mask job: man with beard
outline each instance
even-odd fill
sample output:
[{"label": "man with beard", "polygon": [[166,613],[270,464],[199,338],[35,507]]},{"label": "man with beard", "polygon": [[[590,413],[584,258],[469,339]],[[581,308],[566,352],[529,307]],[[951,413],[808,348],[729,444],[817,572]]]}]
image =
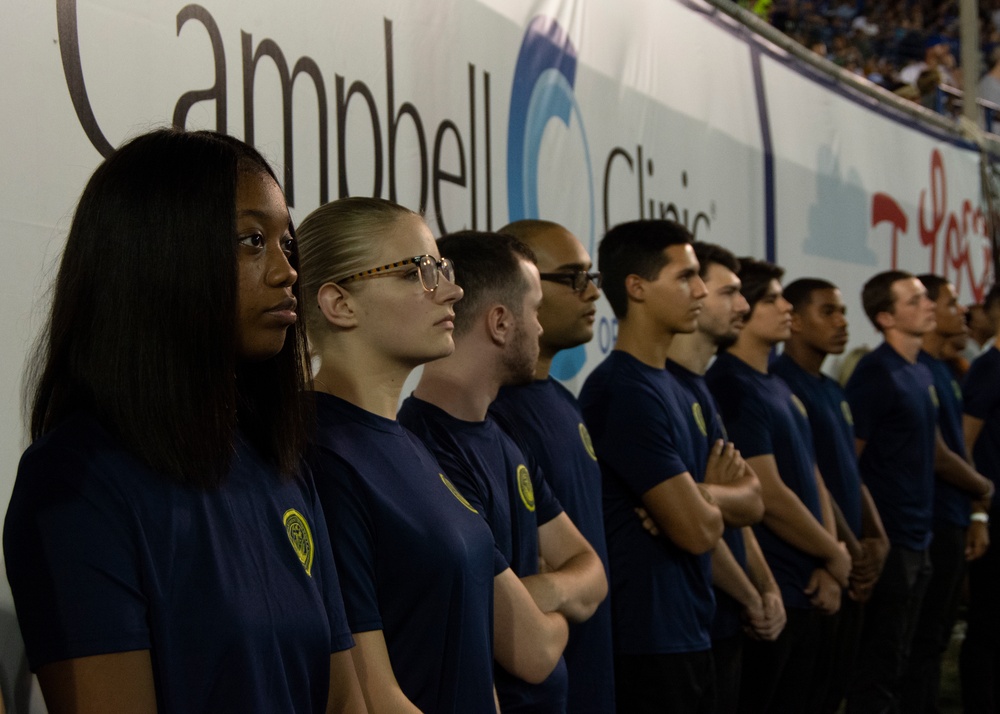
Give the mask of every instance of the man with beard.
[{"label": "man with beard", "polygon": [[783,379],[806,408],[814,444],[816,463],[833,500],[838,537],[847,544],[852,557],[850,588],[837,614],[820,620],[822,647],[817,658],[810,703],[806,708],[819,714],[832,714],[839,708],[856,660],[862,622],[862,602],[868,599],[888,553],[889,543],[871,496],[861,483],[855,451],[853,421],[843,390],[836,381],[823,374],[821,367],[828,354],[842,354],[848,341],[846,310],[839,290],[830,282],[814,278],[802,278],[784,287],[784,296],[792,306],[791,331],[782,354],[772,366],[772,371]]},{"label": "man with beard", "polygon": [[[764,507],[756,474],[749,468],[743,481],[727,486],[708,486],[722,510],[727,527],[712,555],[712,578],[715,588],[716,610],[712,625],[712,651],[716,674],[717,713],[737,711],[742,669],[743,629],[753,638],[776,640],[784,626],[786,617],[780,591],[750,526],[761,519]],[[698,431],[693,434],[706,454],[715,440],[728,438],[716,404],[705,382],[704,373],[717,351],[734,344],[750,306],[740,291],[739,262],[728,250],[716,245],[697,242],[693,246],[707,291],[694,333],[675,335],[668,353],[667,369],[677,380],[690,411],[701,416],[697,420]]]},{"label": "man with beard", "polygon": [[[604,291],[619,322],[616,348],[587,378],[579,400],[601,469],[604,489],[604,510],[612,583],[612,612],[617,708],[622,713],[714,711],[714,675],[710,635],[714,601],[711,586],[710,555],[723,533],[723,515],[704,483],[726,483],[744,476],[744,466],[731,445],[713,444],[711,454],[700,451],[690,436],[693,419],[677,396],[678,384],[665,368],[669,348],[675,334],[693,331],[706,292],[686,228],[672,221],[643,220],[618,225],[606,234],[599,247],[599,267],[604,277]],[[648,532],[634,510],[645,508],[660,534]]]},{"label": "man with beard", "polygon": [[[542,652],[531,639],[496,637],[495,650],[496,668],[496,685],[501,711],[549,713],[566,711],[567,679],[565,664],[559,656],[566,642],[566,621],[581,622],[591,617],[607,592],[607,582],[601,560],[559,505],[538,469],[533,474],[523,453],[487,414],[501,386],[529,383],[533,378],[541,329],[537,317],[542,294],[538,271],[531,250],[511,236],[467,231],[439,239],[439,249],[455,263],[456,281],[466,294],[455,306],[455,353],[426,365],[414,394],[404,401],[398,420],[425,442],[472,509],[483,515],[492,529],[499,555],[519,578],[534,602],[527,605],[546,614],[548,623],[562,626],[562,639],[550,638]],[[507,632],[522,617],[526,605],[513,597],[519,592],[495,589],[494,632]],[[552,653],[558,661],[554,668],[522,667],[523,662],[541,658],[550,663]],[[539,573],[539,558],[546,564],[546,572]]]},{"label": "man with beard", "polygon": [[[554,358],[559,352],[591,341],[601,277],[593,268],[590,256],[576,237],[559,224],[539,220],[522,220],[502,228],[500,232],[517,237],[534,251],[542,283],[542,301],[537,315],[542,328],[533,382],[529,384],[503,387],[488,412],[528,456],[530,471],[540,465],[551,488],[568,515],[601,558],[607,573],[607,549],[602,511],[601,473],[575,397],[549,373]],[[588,621],[571,624],[569,641],[564,654],[569,680],[568,711],[581,714],[611,714],[615,712],[610,603],[607,597]]]},{"label": "man with beard", "polygon": [[[965,561],[981,557],[990,541],[986,523],[970,518],[974,499],[980,499],[992,489],[989,480],[975,472],[968,462],[962,424],[962,390],[943,358],[952,351],[951,341],[966,334],[966,308],[959,303],[957,291],[951,283],[936,274],[918,275],[935,307],[936,328],[923,335],[918,361],[932,372],[938,403],[938,435],[934,469],[933,534],[929,550],[932,572],[922,606],[901,688],[901,709],[918,714],[936,712],[941,673],[941,659],[949,642],[957,611],[961,586],[965,575]],[[988,501],[976,503],[975,510],[985,515],[990,507]]]},{"label": "man with beard", "polygon": [[812,687],[813,664],[818,653],[816,612],[835,613],[839,607],[842,587],[847,585],[851,560],[843,545],[838,542],[829,496],[816,467],[811,435],[805,409],[781,378],[768,371],[771,349],[789,337],[791,307],[782,294],[780,279],[784,271],[773,264],[741,257],[739,275],[750,310],[735,344],[721,354],[706,375],[707,383],[717,401],[728,432],[760,480],[765,509],[763,522],[754,530],[779,586],[787,615],[786,627],[774,642],[750,640],[744,648],[740,711],[801,712]]}]

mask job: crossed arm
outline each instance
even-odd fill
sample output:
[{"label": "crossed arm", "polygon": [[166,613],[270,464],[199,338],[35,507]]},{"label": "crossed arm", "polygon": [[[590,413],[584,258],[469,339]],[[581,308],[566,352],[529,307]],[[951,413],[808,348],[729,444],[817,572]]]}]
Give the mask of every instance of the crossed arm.
[{"label": "crossed arm", "polygon": [[572,522],[567,514],[563,512],[538,528],[540,556],[547,566],[547,572],[522,578],[523,583],[542,612],[559,612],[572,622],[581,622],[590,618],[608,593],[608,585],[603,565],[594,550]]},{"label": "crossed arm", "polygon": [[841,586],[847,587],[852,561],[845,548],[813,515],[797,496],[781,480],[773,454],[753,456],[746,462],[759,477],[765,508],[763,523],[789,544],[802,551],[825,561],[825,568]]}]

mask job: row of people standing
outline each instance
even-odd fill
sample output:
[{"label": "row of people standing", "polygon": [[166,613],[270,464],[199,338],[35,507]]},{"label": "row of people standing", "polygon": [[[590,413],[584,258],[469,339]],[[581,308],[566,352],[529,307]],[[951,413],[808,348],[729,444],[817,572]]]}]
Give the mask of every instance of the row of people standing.
[{"label": "row of people standing", "polygon": [[[614,228],[600,244],[598,273],[578,240],[555,223],[521,221],[496,234],[458,232],[435,242],[420,215],[378,199],[342,199],[318,208],[294,229],[274,174],[254,149],[222,135],[164,130],[131,141],[102,164],[88,185],[74,216],[32,382],[32,445],[23,457],[3,533],[8,572],[28,655],[51,711],[359,711],[494,712],[833,711],[850,682],[852,711],[876,711],[894,699],[920,604],[914,574],[925,575],[927,497],[937,469],[965,498],[992,495],[992,486],[937,438],[933,390],[884,392],[909,372],[911,347],[929,331],[923,285],[907,274],[877,276],[865,310],[886,337],[885,364],[862,362],[846,401],[819,372],[824,356],[847,343],[842,303],[831,283],[798,280],[781,295],[780,269],[699,243],[670,221],[637,221]],[[579,402],[548,374],[556,353],[591,340],[601,281],[619,322],[617,347],[586,381]],[[899,426],[888,408],[923,415],[926,440]],[[404,381],[421,364],[421,381],[396,415]],[[866,458],[906,476],[905,488],[865,466]],[[982,550],[985,511],[967,529]],[[786,353],[772,369],[767,355],[786,339]],[[853,434],[863,441],[859,471]],[[859,669],[849,665],[862,641]]]},{"label": "row of people standing", "polygon": [[[737,260],[719,246],[690,245],[686,230],[664,222],[640,222],[612,228],[598,251],[608,298],[620,322],[616,351],[590,375],[579,397],[604,471],[619,708],[624,711],[707,711],[836,712],[846,695],[848,712],[935,711],[941,656],[950,637],[965,561],[981,558],[988,544],[988,511],[995,486],[965,459],[961,389],[941,359],[946,345],[966,328],[954,287],[941,278],[891,271],[874,276],[861,293],[865,312],[886,341],[860,362],[844,391],[820,371],[825,357],[842,352],[848,339],[844,305],[836,286],[823,279],[798,279],[782,290],[780,267],[749,258]],[[983,593],[973,597],[972,654],[963,657],[968,711],[996,711],[991,609]],[[982,444],[968,426],[998,421],[992,386],[971,382],[984,397],[965,417],[968,443]],[[674,547],[639,555],[644,531],[628,511],[641,505]],[[784,622],[767,631],[755,626],[777,589]],[[733,607],[741,611],[749,639],[739,637],[738,626],[718,630]],[[725,439],[740,447],[725,477],[711,456],[726,460]],[[636,581],[636,571],[661,573],[663,587],[650,587]],[[706,607],[708,583],[716,585],[716,614]],[[975,462],[992,475],[996,468],[983,450]],[[766,575],[747,555],[760,546]],[[656,629],[672,620],[686,622],[686,631]],[[756,537],[730,529],[750,521]],[[985,365],[976,372],[980,380],[997,381]],[[643,606],[646,622],[636,626],[634,613]],[[995,572],[973,581],[996,584]],[[775,360],[772,351],[784,342],[784,352]]]},{"label": "row of people standing", "polygon": [[[586,622],[606,599],[606,568],[542,479],[540,465],[526,459],[485,413],[502,385],[532,381],[538,354],[540,279],[532,251],[512,237],[452,236],[440,244],[459,258],[466,294],[419,214],[379,199],[343,199],[319,208],[295,230],[273,171],[253,148],[219,133],[161,130],[130,141],[105,161],[90,179],[75,213],[54,291],[51,316],[29,378],[32,444],[23,455],[4,526],[6,564],[28,658],[51,711],[434,712],[558,711],[571,707],[564,659],[570,622]],[[395,420],[400,389],[414,367],[433,361],[408,405],[414,430],[425,427],[426,444]],[[608,692],[609,667],[597,661],[592,690]],[[610,627],[601,627],[602,646],[586,649],[610,660]],[[577,421],[574,426],[579,452],[593,464]],[[605,698],[592,704],[605,712],[614,706]],[[594,310],[578,318],[591,329]],[[451,440],[453,425],[469,439]]]}]

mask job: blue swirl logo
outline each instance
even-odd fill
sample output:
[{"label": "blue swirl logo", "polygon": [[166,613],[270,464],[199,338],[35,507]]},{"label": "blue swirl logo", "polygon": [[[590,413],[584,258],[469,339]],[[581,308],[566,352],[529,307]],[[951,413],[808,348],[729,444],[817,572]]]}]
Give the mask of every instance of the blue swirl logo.
[{"label": "blue swirl logo", "polygon": [[[576,51],[567,34],[554,19],[538,15],[528,24],[516,63],[511,94],[507,140],[507,180],[509,221],[540,217],[538,202],[538,159],[545,129],[551,119],[558,119],[569,129],[574,118],[577,123],[587,170],[587,188],[590,208],[589,253],[595,256],[595,204],[593,175],[588,146],[581,113],[573,92],[577,65]],[[586,361],[585,345],[581,345],[558,353],[552,363],[551,373],[556,379],[566,380],[578,374]]]}]

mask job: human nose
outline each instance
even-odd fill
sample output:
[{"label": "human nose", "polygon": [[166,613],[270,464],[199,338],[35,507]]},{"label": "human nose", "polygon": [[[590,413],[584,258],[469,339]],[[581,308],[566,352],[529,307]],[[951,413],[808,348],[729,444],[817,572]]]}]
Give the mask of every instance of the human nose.
[{"label": "human nose", "polygon": [[693,287],[691,295],[697,299],[702,299],[706,297],[708,293],[706,285],[700,275],[696,275],[693,279],[692,283]]},{"label": "human nose", "polygon": [[437,288],[431,293],[435,301],[441,304],[447,304],[454,303],[462,299],[465,291],[456,283],[451,281],[442,274],[439,273],[439,280]]},{"label": "human nose", "polygon": [[778,299],[778,303],[780,310],[784,313],[790,313],[792,309],[792,306],[790,302],[782,296]]},{"label": "human nose", "polygon": [[749,303],[746,298],[742,293],[737,293],[736,304],[736,312],[740,315],[745,315],[749,313],[750,309]]},{"label": "human nose", "polygon": [[269,284],[278,287],[291,287],[297,280],[297,272],[290,262],[289,257],[283,250],[278,249],[270,252],[266,278]]}]

